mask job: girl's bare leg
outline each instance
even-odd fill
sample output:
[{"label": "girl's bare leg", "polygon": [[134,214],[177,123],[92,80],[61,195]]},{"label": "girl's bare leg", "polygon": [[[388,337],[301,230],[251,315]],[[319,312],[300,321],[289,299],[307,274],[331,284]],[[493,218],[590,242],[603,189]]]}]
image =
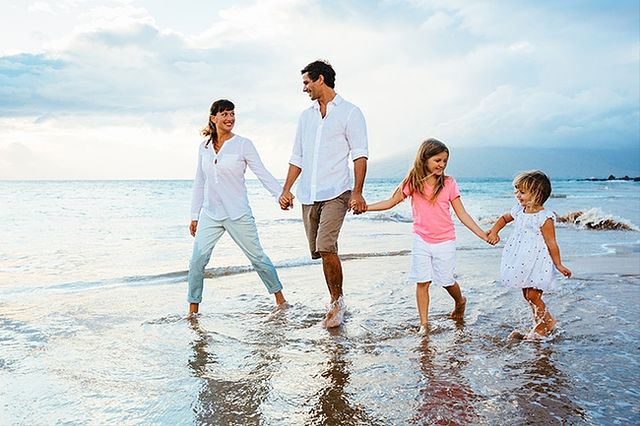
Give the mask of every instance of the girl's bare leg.
[{"label": "girl's bare leg", "polygon": [[416,296],[417,306],[421,327],[421,331],[426,331],[428,324],[428,312],[430,300],[429,291],[429,286],[432,282],[418,282],[416,288]]},{"label": "girl's bare leg", "polygon": [[466,305],[466,298],[462,296],[461,290],[457,282],[453,283],[455,284],[444,288],[454,300],[455,304],[454,308],[450,315],[450,318],[457,320],[463,319],[465,311]]}]

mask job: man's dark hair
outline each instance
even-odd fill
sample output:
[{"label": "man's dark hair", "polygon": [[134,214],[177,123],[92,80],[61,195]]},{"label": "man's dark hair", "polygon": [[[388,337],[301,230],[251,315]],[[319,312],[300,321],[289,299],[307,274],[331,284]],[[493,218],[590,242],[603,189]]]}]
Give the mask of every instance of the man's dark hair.
[{"label": "man's dark hair", "polygon": [[333,89],[335,86],[335,78],[336,74],[334,70],[330,64],[326,61],[317,60],[309,64],[303,69],[301,70],[301,74],[308,73],[312,81],[316,81],[321,74],[324,79],[324,83],[328,86]]}]

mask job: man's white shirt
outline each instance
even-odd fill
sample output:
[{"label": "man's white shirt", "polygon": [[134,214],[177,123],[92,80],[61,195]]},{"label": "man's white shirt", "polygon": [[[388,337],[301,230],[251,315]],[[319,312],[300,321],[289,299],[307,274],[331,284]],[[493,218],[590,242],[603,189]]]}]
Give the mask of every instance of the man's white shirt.
[{"label": "man's white shirt", "polygon": [[326,116],[322,118],[318,101],[314,102],[312,106],[302,112],[299,121],[292,154],[289,163],[302,169],[297,188],[297,197],[302,204],[312,204],[317,201],[324,201],[332,199],[352,188],[352,179],[349,167],[349,155],[352,161],[362,157],[368,157],[368,145],[365,119],[359,108],[337,95],[327,105]]}]

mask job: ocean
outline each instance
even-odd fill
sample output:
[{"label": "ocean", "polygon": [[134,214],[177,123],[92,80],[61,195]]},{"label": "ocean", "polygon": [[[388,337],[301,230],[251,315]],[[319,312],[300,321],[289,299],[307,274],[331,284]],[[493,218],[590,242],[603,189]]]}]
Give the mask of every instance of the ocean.
[{"label": "ocean", "polygon": [[[544,342],[514,342],[508,338],[511,331],[530,327],[530,313],[521,295],[497,286],[502,243],[492,248],[457,223],[458,279],[469,301],[465,322],[455,323],[446,318],[452,303],[443,290],[432,287],[431,330],[427,335],[418,335],[413,286],[406,283],[411,243],[411,215],[408,201],[387,212],[348,216],[340,238],[348,316],[342,328],[329,331],[320,328],[327,296],[320,263],[309,258],[299,207],[283,212],[257,181],[248,181],[250,201],[262,243],[280,273],[290,308],[274,312],[271,299],[239,249],[225,236],[216,247],[209,265],[201,313],[196,320],[186,320],[186,277],[193,238],[188,233],[191,180],[169,181],[1,181],[0,190],[0,424],[506,424],[627,424],[640,422],[638,337],[640,264],[640,182],[557,180],[547,207],[558,214],[557,238],[565,264],[574,271],[574,277],[564,281],[559,291],[544,296],[558,323],[558,330]],[[510,179],[458,179],[465,207],[484,229],[515,203]],[[389,196],[399,182],[395,180],[367,180],[364,195],[369,203]],[[511,229],[506,227],[500,237],[505,241]]]}]

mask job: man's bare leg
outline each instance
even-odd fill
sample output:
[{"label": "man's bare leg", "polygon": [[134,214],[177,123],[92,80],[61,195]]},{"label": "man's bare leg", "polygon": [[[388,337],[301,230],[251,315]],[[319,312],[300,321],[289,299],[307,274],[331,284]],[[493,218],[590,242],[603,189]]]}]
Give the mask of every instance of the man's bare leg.
[{"label": "man's bare leg", "polygon": [[462,296],[461,290],[458,283],[456,281],[454,284],[444,288],[454,300],[455,304],[453,311],[451,313],[449,318],[456,320],[461,320],[464,316],[466,305],[466,298]]},{"label": "man's bare leg", "polygon": [[416,288],[416,299],[420,322],[420,332],[425,333],[428,329],[428,312],[430,300],[429,289],[431,282],[421,282],[417,283]]},{"label": "man's bare leg", "polygon": [[338,326],[341,324],[333,325],[331,321],[334,317],[342,308],[339,303],[335,303],[342,297],[342,291],[343,277],[341,263],[337,253],[325,252],[320,252],[322,259],[324,276],[330,293],[331,301],[331,309],[327,312],[324,322],[325,326]]}]

